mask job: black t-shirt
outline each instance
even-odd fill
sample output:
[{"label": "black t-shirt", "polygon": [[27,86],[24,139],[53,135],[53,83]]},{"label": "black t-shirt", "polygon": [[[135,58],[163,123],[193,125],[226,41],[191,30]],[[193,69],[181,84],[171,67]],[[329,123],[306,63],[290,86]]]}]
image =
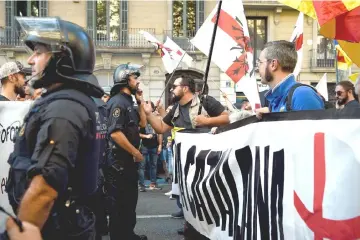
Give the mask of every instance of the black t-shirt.
[{"label": "black t-shirt", "polygon": [[355,100],[353,100],[351,101],[344,105],[346,106],[343,107],[355,108],[359,108],[360,106],[359,102]]},{"label": "black t-shirt", "polygon": [[[204,99],[203,104],[204,109],[205,109],[210,117],[215,117],[220,115],[225,109],[221,103],[214,98],[210,96],[206,96]],[[179,109],[179,117],[183,126],[178,126],[190,129],[192,128],[191,121],[189,115],[189,110],[192,101],[190,101],[190,102],[182,106],[180,104]],[[166,124],[170,126],[174,126],[172,122],[173,117],[178,104],[176,104],[171,110],[163,119],[163,120]]]},{"label": "black t-shirt", "polygon": [[142,141],[143,146],[150,149],[151,148],[157,148],[159,144],[158,143],[158,139],[157,135],[153,129],[150,124],[147,124],[145,128],[140,128],[140,133],[146,135],[151,134],[153,135],[151,139],[143,138]]},{"label": "black t-shirt", "polygon": [[11,101],[9,99],[2,95],[0,95],[0,101]]}]

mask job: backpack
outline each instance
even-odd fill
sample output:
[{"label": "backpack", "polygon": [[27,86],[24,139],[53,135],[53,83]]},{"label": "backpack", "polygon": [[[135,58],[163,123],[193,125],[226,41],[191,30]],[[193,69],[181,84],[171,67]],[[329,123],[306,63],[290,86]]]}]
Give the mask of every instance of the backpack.
[{"label": "backpack", "polygon": [[[286,98],[286,111],[288,112],[292,110],[292,100],[293,94],[296,89],[297,88],[301,86],[305,86],[310,88],[318,94],[316,95],[319,95],[323,102],[325,107],[326,102],[323,96],[313,87],[309,85],[300,83],[295,83],[290,89]],[[265,107],[269,107],[269,102],[265,97]],[[271,109],[270,110],[271,112]]]}]

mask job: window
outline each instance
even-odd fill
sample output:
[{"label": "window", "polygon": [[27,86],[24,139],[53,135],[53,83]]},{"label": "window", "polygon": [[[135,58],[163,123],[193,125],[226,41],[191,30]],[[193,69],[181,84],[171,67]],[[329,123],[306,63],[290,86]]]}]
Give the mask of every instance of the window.
[{"label": "window", "polygon": [[200,28],[204,21],[204,0],[174,0],[173,3],[173,34],[172,32],[173,37],[191,37],[195,36],[196,30]]},{"label": "window", "polygon": [[88,33],[94,38],[96,43],[106,42],[107,45],[126,45],[127,36],[128,20],[128,2],[125,0],[98,0],[96,1],[88,1],[87,17]]},{"label": "window", "polygon": [[251,45],[254,50],[254,58],[253,65],[255,68],[256,64],[256,60],[259,56],[262,50],[267,42],[267,19],[263,18],[247,17],[247,21],[249,32],[251,43]]},{"label": "window", "polygon": [[318,34],[317,39],[316,66],[319,67],[334,67],[335,65],[335,47],[333,41],[333,40],[324,37]]},{"label": "window", "polygon": [[15,18],[16,16],[20,16],[27,17],[31,16],[38,17],[46,17],[48,14],[48,0],[37,0],[39,1],[32,0],[18,1],[6,0],[5,5],[5,25],[6,23],[5,32],[5,45],[19,45],[20,43],[18,32],[20,29],[16,29]]}]

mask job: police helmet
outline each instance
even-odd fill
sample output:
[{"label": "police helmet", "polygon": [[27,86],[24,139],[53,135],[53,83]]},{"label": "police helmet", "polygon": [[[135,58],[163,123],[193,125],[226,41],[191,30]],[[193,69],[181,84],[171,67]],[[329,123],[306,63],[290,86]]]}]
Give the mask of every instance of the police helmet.
[{"label": "police helmet", "polygon": [[34,83],[35,88],[45,87],[56,82],[72,82],[76,84],[81,84],[90,96],[99,97],[103,96],[103,91],[93,73],[95,62],[95,47],[93,42],[89,35],[78,25],[61,19],[57,17],[36,18],[32,17],[15,17],[21,27],[24,35],[23,40],[26,46],[33,52],[37,43],[43,44],[48,47],[50,52],[52,53],[52,57],[43,71]]},{"label": "police helmet", "polygon": [[133,64],[128,63],[126,64],[122,64],[117,67],[114,72],[113,78],[113,82],[114,84],[111,90],[111,95],[113,95],[117,93],[120,88],[123,88],[128,86],[129,80],[132,75],[139,77],[140,75],[140,69],[144,66]]}]

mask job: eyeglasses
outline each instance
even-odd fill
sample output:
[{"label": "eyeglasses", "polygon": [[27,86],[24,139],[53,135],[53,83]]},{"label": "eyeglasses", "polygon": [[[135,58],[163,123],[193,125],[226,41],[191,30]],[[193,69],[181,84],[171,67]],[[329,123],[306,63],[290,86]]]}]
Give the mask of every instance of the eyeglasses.
[{"label": "eyeglasses", "polygon": [[263,61],[260,61],[260,59],[257,59],[256,62],[256,67],[259,67],[259,65],[273,60],[275,59],[267,59]]},{"label": "eyeglasses", "polygon": [[20,219],[18,219],[15,215],[15,217],[13,216],[2,207],[0,205],[0,211],[1,211],[13,219],[13,220],[19,228],[20,232],[23,232],[24,231],[23,226],[23,225]]}]

